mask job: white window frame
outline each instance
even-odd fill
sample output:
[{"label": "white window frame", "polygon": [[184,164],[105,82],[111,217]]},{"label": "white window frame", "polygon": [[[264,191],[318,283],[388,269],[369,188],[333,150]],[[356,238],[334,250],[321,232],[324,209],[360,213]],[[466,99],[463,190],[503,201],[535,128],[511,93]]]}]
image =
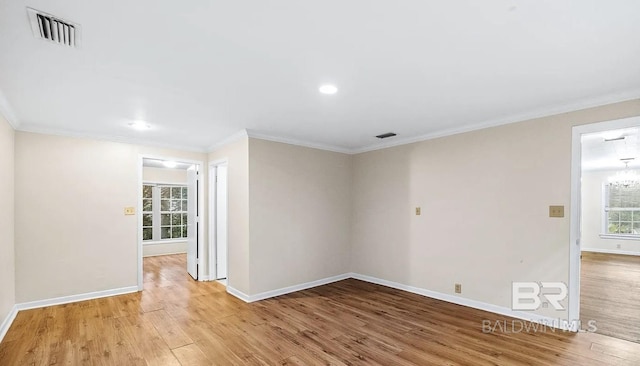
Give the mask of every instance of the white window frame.
[{"label": "white window frame", "polygon": [[[186,236],[179,238],[172,238],[162,239],[161,230],[162,226],[161,221],[162,214],[188,214],[188,211],[162,211],[161,200],[161,187],[167,187],[172,188],[174,187],[187,188],[186,184],[181,184],[157,182],[144,181],[142,186],[153,186],[152,205],[153,211],[151,211],[152,215],[153,239],[149,240],[142,240],[143,245],[165,244],[179,242],[184,242],[188,239]],[[142,216],[150,212],[147,211],[143,211]],[[172,227],[175,225],[169,225]]]},{"label": "white window frame", "polygon": [[[602,188],[602,211],[602,228],[600,238],[605,239],[611,239],[634,240],[640,240],[640,234],[612,234],[608,232],[609,221],[608,218],[608,214],[612,209],[608,206],[609,202],[610,186],[608,183],[603,183]],[[622,212],[625,211],[640,211],[640,207],[636,208],[622,208],[614,209],[614,211]],[[631,222],[632,226],[635,221],[634,221]]]}]

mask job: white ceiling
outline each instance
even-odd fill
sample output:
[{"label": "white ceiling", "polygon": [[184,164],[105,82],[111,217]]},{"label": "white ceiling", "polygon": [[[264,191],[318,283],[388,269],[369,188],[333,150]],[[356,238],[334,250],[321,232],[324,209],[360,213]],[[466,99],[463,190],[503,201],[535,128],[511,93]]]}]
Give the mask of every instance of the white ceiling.
[{"label": "white ceiling", "polygon": [[[350,0],[301,1],[297,0],[165,1],[0,0],[0,111],[21,130],[86,136],[204,150],[243,129],[291,141],[304,141],[344,151],[357,151],[384,143],[393,143],[526,119],[601,104],[640,97],[640,1],[634,0],[548,0],[432,1]],[[82,48],[74,50],[33,38],[25,7],[29,6],[82,25]],[[320,95],[317,88],[323,83],[335,83],[340,91],[334,96]],[[142,119],[153,127],[146,132],[131,130],[127,124]],[[372,136],[392,130],[399,135],[382,143]]]},{"label": "white ceiling", "polygon": [[628,167],[636,169],[640,168],[640,127],[636,127],[582,135],[582,168],[585,170],[623,170],[626,164],[619,159],[626,159],[633,158],[633,160],[628,160]]}]

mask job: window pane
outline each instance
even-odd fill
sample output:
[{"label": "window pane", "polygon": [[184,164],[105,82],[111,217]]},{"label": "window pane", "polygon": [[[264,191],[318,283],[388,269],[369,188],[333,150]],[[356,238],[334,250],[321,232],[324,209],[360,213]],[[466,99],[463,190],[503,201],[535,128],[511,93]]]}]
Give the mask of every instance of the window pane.
[{"label": "window pane", "polygon": [[618,214],[620,214],[620,221],[631,221],[631,211],[622,211]]},{"label": "window pane", "polygon": [[149,212],[153,210],[152,203],[152,199],[144,199],[143,202],[143,211],[145,211]]},{"label": "window pane", "polygon": [[153,238],[153,229],[151,228],[143,228],[143,240],[152,240]]},{"label": "window pane", "polygon": [[187,200],[183,200],[182,203],[182,211],[186,211],[184,212],[188,211]]},{"label": "window pane", "polygon": [[181,198],[181,187],[172,187],[172,191],[171,194],[172,198]]},{"label": "window pane", "polygon": [[171,225],[171,214],[161,214],[161,224],[162,226],[166,226]]},{"label": "window pane", "polygon": [[181,214],[172,214],[171,224],[174,225],[181,225]]},{"label": "window pane", "polygon": [[183,225],[187,225],[188,223],[187,219],[188,217],[186,213],[185,213],[183,214],[182,215],[182,223]]},{"label": "window pane", "polygon": [[161,211],[169,211],[170,209],[170,200],[166,199],[162,199],[161,202]]},{"label": "window pane", "polygon": [[619,227],[617,223],[610,223],[608,226],[608,233],[612,234],[616,234],[619,233]]},{"label": "window pane", "polygon": [[633,225],[633,234],[640,234],[640,223],[638,222],[634,222]]},{"label": "window pane", "polygon": [[181,201],[179,200],[171,200],[171,204],[170,211],[181,211]]},{"label": "window pane", "polygon": [[188,188],[186,187],[182,187],[182,197],[183,199],[187,199],[188,197]]},{"label": "window pane", "polygon": [[608,214],[608,218],[610,222],[618,222],[619,220],[619,212],[617,211],[610,211]]},{"label": "window pane", "polygon": [[611,185],[609,188],[609,206],[616,208],[636,208],[640,207],[640,186],[632,186],[628,187]]},{"label": "window pane", "polygon": [[181,238],[181,226],[174,226],[176,227],[172,227],[172,237],[175,238]]},{"label": "window pane", "polygon": [[171,227],[161,227],[161,239],[170,239],[171,237]]},{"label": "window pane", "polygon": [[619,226],[619,232],[622,234],[630,234],[632,226],[630,222],[621,222]]},{"label": "window pane", "polygon": [[161,187],[161,198],[170,198],[170,187]]},{"label": "window pane", "polygon": [[182,236],[183,238],[187,238],[188,237],[187,234],[187,226],[185,225],[186,226],[182,226]]},{"label": "window pane", "polygon": [[152,226],[153,224],[153,218],[152,220],[153,215],[151,214],[143,214],[143,226]]},{"label": "window pane", "polygon": [[143,188],[143,198],[152,198],[153,194],[153,186],[148,185],[144,185]]}]

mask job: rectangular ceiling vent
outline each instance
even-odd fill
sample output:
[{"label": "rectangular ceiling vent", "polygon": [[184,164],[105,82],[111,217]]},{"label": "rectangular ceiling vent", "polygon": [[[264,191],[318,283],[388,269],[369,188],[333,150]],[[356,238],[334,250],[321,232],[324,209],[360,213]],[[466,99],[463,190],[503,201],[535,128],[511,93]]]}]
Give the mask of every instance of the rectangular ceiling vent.
[{"label": "rectangular ceiling vent", "polygon": [[396,136],[396,134],[392,132],[388,132],[380,135],[375,136],[380,139],[383,139]]},{"label": "rectangular ceiling vent", "polygon": [[80,27],[78,24],[67,21],[46,13],[28,7],[27,10],[31,26],[34,36],[41,39],[50,41],[58,44],[76,48],[80,47]]}]

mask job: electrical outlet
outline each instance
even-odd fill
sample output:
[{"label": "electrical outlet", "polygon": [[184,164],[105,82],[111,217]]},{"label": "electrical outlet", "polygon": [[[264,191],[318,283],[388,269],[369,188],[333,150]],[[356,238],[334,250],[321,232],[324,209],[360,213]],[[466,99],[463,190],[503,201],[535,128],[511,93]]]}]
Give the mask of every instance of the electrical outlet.
[{"label": "electrical outlet", "polygon": [[457,284],[456,282],[455,287],[455,293],[461,294],[459,293],[461,293],[461,284]]},{"label": "electrical outlet", "polygon": [[621,244],[616,244],[616,248],[619,249],[621,249]]},{"label": "electrical outlet", "polygon": [[127,215],[135,215],[135,208],[133,207],[125,207],[124,210],[124,214]]},{"label": "electrical outlet", "polygon": [[420,207],[416,207],[415,212],[416,215],[421,215],[421,209]]}]

